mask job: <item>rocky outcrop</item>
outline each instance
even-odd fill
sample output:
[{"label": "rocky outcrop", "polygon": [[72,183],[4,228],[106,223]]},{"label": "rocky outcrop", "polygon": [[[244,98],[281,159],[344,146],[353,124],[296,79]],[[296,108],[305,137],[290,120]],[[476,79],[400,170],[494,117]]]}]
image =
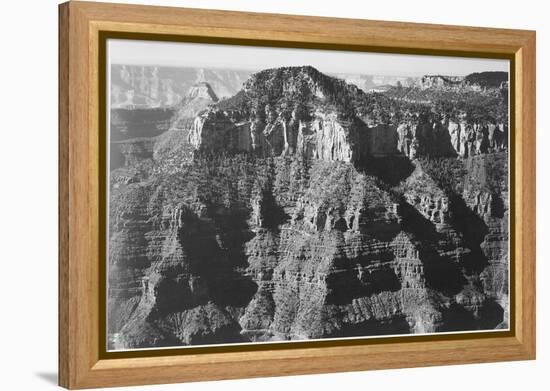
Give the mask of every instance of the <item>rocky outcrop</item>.
[{"label": "rocky outcrop", "polygon": [[370,92],[375,91],[375,92],[384,91],[389,87],[396,86],[409,87],[417,84],[418,82],[416,77],[401,76],[379,75],[351,74],[345,74],[339,73],[333,75],[336,77],[345,80],[347,83],[355,85],[366,92]]},{"label": "rocky outcrop", "polygon": [[449,204],[449,197],[436,183],[436,182],[425,173],[420,164],[417,164],[415,170],[406,180],[403,185],[403,194],[407,203],[416,208],[421,215],[435,225],[445,225],[449,223],[451,218]]},{"label": "rocky outcrop", "polygon": [[209,84],[205,82],[201,82],[194,85],[190,88],[186,95],[178,104],[174,115],[171,120],[171,124],[170,128],[176,130],[188,130],[192,126],[194,118],[201,112],[214,103],[218,102],[218,98]]},{"label": "rocky outcrop", "polygon": [[419,82],[419,86],[424,89],[431,88],[439,88],[437,89],[446,88],[460,87],[465,78],[458,76],[431,75],[430,75],[426,75],[421,78]]},{"label": "rocky outcrop", "polygon": [[401,153],[413,160],[420,156],[446,157],[459,156],[464,158],[477,155],[505,150],[507,146],[507,125],[458,123],[451,121],[433,121],[419,119],[404,122],[399,125],[377,125],[371,128],[358,119],[345,121],[338,118],[336,113],[315,112],[308,121],[298,120],[295,111],[289,121],[277,116],[272,122],[254,121],[235,122],[224,112],[212,110],[204,113],[195,118],[189,137],[190,144],[198,151],[218,151],[223,150],[236,153],[253,152],[270,156],[277,156],[293,153],[306,158],[317,158],[329,161],[356,162],[367,156],[376,157],[390,156]]},{"label": "rocky outcrop", "polygon": [[289,121],[278,116],[272,122],[256,121],[247,121],[235,122],[224,112],[212,110],[204,113],[195,118],[189,137],[190,144],[198,151],[223,151],[236,153],[251,152],[271,156],[278,156],[294,153],[305,158],[317,158],[329,161],[356,162],[366,157],[381,157],[402,154],[413,160],[420,156],[445,157],[459,156],[463,158],[506,150],[508,141],[507,125],[458,123],[450,120],[444,121],[434,121],[418,118],[395,125],[377,125],[370,127],[357,118],[350,120],[340,120],[337,113],[316,111],[308,120],[298,120],[295,111]]},{"label": "rocky outcrop", "polygon": [[[251,77],[240,94],[216,103],[207,85],[200,84],[188,94],[190,101],[210,102],[187,123],[175,121],[171,129],[156,138],[147,151],[150,167],[134,157],[139,155],[138,145],[128,152],[127,167],[114,170],[110,178],[108,321],[109,346],[114,349],[401,334],[506,328],[508,324],[508,246],[507,153],[503,127],[465,117],[453,120],[438,113],[411,113],[398,120],[375,123],[364,120],[357,105],[376,110],[379,104],[356,89],[307,67],[263,71]],[[399,172],[393,180],[386,172]],[[189,118],[183,107],[181,118]]]},{"label": "rocky outcrop", "polygon": [[[193,85],[182,100],[172,108],[135,109],[121,108],[111,110],[110,159],[110,169],[113,170],[118,168],[131,166],[148,159],[162,160],[163,166],[169,165],[174,160],[183,160],[189,155],[187,142],[189,131],[197,114],[219,100],[208,83],[202,82]],[[175,155],[179,155],[184,159],[174,159]]]},{"label": "rocky outcrop", "polygon": [[227,117],[222,113],[214,111],[208,111],[195,118],[189,137],[189,143],[197,150],[205,150],[220,151],[230,147],[237,151],[251,151],[252,139],[249,128],[249,124],[236,125]]},{"label": "rocky outcrop", "polygon": [[472,156],[501,151],[507,149],[508,139],[507,126],[502,124],[457,122],[451,120],[439,121],[433,121],[416,118],[415,120],[402,123],[397,127],[397,150],[412,159],[424,155],[435,157],[445,157],[458,156],[465,158]]},{"label": "rocky outcrop", "polygon": [[214,91],[209,83],[203,81],[195,84],[189,90],[186,97],[190,99],[205,99],[209,100],[213,102],[217,102],[218,98]]},{"label": "rocky outcrop", "polygon": [[[434,181],[419,167],[400,191],[402,198],[381,189],[376,178],[360,173],[351,163],[319,159],[301,160],[296,155],[248,160],[195,160],[193,168],[185,177],[169,176],[145,186],[132,184],[118,190],[120,195],[114,198],[112,237],[110,245],[112,267],[120,267],[137,258],[144,261],[131,266],[133,279],[119,277],[110,282],[110,297],[117,305],[111,325],[118,347],[133,348],[165,344],[185,345],[227,342],[286,340],[365,335],[436,332],[463,328],[470,329],[493,327],[505,320],[503,308],[507,306],[503,271],[506,260],[495,240],[497,220],[478,241],[478,250],[493,260],[474,273],[468,270],[475,247],[454,222],[456,208]],[[121,209],[117,206],[126,199],[136,199],[137,194],[149,200],[127,204]],[[137,223],[142,236],[125,238],[124,232],[132,233]],[[217,179],[208,175],[214,166],[225,174]],[[122,258],[118,251],[131,247],[135,252]],[[207,188],[199,181],[187,182],[186,177],[210,181]],[[459,322],[462,311],[471,322],[466,326]],[[137,279],[141,284],[127,285]]]},{"label": "rocky outcrop", "polygon": [[[363,151],[359,150],[360,139],[366,128],[365,124],[354,115],[345,115],[342,107],[320,107],[312,110],[308,103],[319,100],[328,101],[333,88],[348,88],[346,85],[322,74],[310,67],[285,68],[260,72],[249,79],[245,84],[241,95],[237,95],[233,101],[225,102],[204,112],[195,119],[189,140],[196,150],[201,151],[251,152],[263,156],[278,156],[290,154],[296,154],[305,158],[318,158],[333,161],[355,161]],[[248,100],[247,105],[243,106],[243,100]],[[272,86],[265,90],[268,85]]]},{"label": "rocky outcrop", "polygon": [[[508,275],[509,259],[508,255],[509,215],[507,166],[507,156],[505,152],[501,152],[486,156],[476,156],[466,160],[468,172],[462,196],[469,209],[482,220],[486,228],[485,234],[479,244],[480,251],[486,261],[480,274],[480,279],[485,295],[496,302],[505,312],[508,308]],[[499,327],[506,328],[508,316],[506,312]],[[500,308],[494,307],[493,312],[500,313]]]},{"label": "rocky outcrop", "polygon": [[[364,109],[364,105],[392,104],[387,102],[372,102],[373,96],[364,93],[356,87],[325,75],[310,67],[293,67],[263,71],[253,75],[244,85],[242,91],[231,99],[212,106],[195,118],[189,137],[190,144],[198,151],[220,151],[236,153],[250,152],[264,156],[276,156],[295,154],[303,157],[333,161],[358,162],[369,157],[382,157],[402,154],[413,160],[420,156],[443,157],[461,156],[465,157],[503,150],[507,148],[507,127],[494,121],[467,119],[466,111],[451,116],[446,110],[415,113],[407,111],[404,117],[392,121],[379,114],[376,121]],[[426,77],[425,82],[431,81],[430,88],[439,89],[445,83],[464,85],[475,82],[464,78]]]},{"label": "rocky outcrop", "polygon": [[464,158],[471,156],[483,154],[489,152],[494,152],[501,151],[507,148],[508,140],[508,132],[507,125],[499,124],[482,124],[476,123],[472,124],[462,123],[450,123],[449,125],[452,130],[452,136],[455,141],[456,147],[456,151],[458,155]]},{"label": "rocky outcrop", "polygon": [[340,161],[349,162],[356,161],[364,151],[360,149],[360,134],[364,129],[364,125],[339,120],[335,113],[316,112],[310,121],[297,120],[295,112],[289,121],[279,117],[272,122],[250,121],[235,123],[224,113],[217,111],[209,111],[196,118],[189,136],[189,142],[197,151],[210,151],[249,152],[265,156],[279,156],[293,153],[307,159],[312,158],[330,161]]},{"label": "rocky outcrop", "polygon": [[423,89],[438,89],[467,90],[480,91],[493,88],[507,88],[508,78],[508,72],[481,72],[479,73],[473,73],[466,76],[425,75],[419,81],[418,86]]}]

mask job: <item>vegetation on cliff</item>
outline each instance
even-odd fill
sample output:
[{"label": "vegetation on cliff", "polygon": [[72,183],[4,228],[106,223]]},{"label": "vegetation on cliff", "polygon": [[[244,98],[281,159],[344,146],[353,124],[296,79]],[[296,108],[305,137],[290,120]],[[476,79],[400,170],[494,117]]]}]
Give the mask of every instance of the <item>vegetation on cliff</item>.
[{"label": "vegetation on cliff", "polygon": [[[507,326],[507,175],[507,153],[500,144],[460,157],[455,149],[442,147],[452,142],[450,129],[440,124],[450,110],[466,111],[475,121],[497,120],[503,109],[501,92],[474,91],[405,93],[402,86],[385,94],[368,93],[307,66],[266,70],[253,75],[239,93],[206,109],[216,125],[200,137],[209,137],[218,132],[292,133],[297,129],[305,137],[316,138],[329,151],[349,142],[370,152],[359,159],[339,160],[337,154],[302,155],[288,147],[276,155],[191,147],[189,129],[174,129],[155,140],[151,154],[111,172],[109,214],[109,332],[113,348],[126,348],[397,334],[490,329]],[[391,127],[368,128],[366,121],[400,122],[400,133],[382,141],[407,145],[407,154],[392,145],[384,154],[376,155],[380,134],[397,130]],[[261,130],[237,126],[239,121],[263,123]],[[315,134],[307,122],[315,115],[318,127]],[[481,113],[468,113],[468,103]],[[433,148],[414,145],[420,140]],[[318,112],[331,112],[331,116],[317,116]],[[482,125],[476,131],[483,135]]]}]

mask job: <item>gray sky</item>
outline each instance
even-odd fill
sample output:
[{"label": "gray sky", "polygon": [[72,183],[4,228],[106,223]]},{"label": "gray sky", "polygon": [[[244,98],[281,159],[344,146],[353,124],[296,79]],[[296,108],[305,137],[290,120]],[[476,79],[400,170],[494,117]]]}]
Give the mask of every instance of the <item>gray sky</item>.
[{"label": "gray sky", "polygon": [[324,50],[258,47],[229,45],[144,41],[132,40],[109,39],[107,47],[110,64],[145,65],[238,69],[255,71],[273,67],[310,65],[325,73],[342,73],[405,76],[419,76],[427,74],[439,74],[460,76],[483,71],[508,71],[509,61],[505,60],[453,57],[389,54]]}]

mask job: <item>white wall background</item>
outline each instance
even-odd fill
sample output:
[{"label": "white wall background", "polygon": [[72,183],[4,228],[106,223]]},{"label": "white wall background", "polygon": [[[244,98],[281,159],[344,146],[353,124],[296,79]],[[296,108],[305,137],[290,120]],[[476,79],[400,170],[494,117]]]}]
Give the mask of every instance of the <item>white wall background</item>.
[{"label": "white wall background", "polygon": [[[0,379],[0,390],[38,390],[55,388],[57,363],[57,0],[4,1],[0,18],[2,56],[0,60],[0,164],[1,181],[0,224],[0,290],[0,360],[3,364]],[[203,383],[138,388],[160,390],[223,390],[340,389],[353,388],[419,390],[492,390],[545,389],[550,367],[550,353],[549,332],[550,310],[545,300],[550,296],[548,259],[550,255],[549,227],[550,215],[550,182],[546,176],[550,167],[550,154],[545,149],[550,143],[549,119],[546,113],[550,100],[548,75],[550,30],[544,1],[465,0],[449,3],[438,0],[395,1],[311,0],[179,0],[133,0],[134,3],[296,14],[496,27],[537,29],[537,74],[538,127],[537,153],[538,179],[537,197],[538,319],[538,361],[427,368]]]}]

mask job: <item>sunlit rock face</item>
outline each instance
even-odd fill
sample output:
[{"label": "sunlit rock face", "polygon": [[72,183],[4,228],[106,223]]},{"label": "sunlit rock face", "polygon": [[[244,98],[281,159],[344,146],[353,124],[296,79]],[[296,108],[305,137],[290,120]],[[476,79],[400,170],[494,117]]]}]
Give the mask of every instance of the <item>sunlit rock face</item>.
[{"label": "sunlit rock face", "polygon": [[[131,160],[111,174],[109,209],[109,292],[108,332],[112,349],[422,333],[508,328],[508,194],[506,129],[502,124],[464,116],[412,111],[408,117],[389,119],[379,112],[397,104],[390,95],[369,94],[307,66],[266,70],[252,76],[236,96],[216,102],[208,86],[199,85],[188,93],[189,101],[207,103],[191,116],[186,116],[195,108],[182,106],[168,131],[150,143],[149,155]],[[425,90],[442,88],[435,83]]]},{"label": "sunlit rock face", "polygon": [[210,85],[204,81],[191,86],[185,97],[176,105],[176,111],[171,122],[171,129],[180,130],[184,130],[189,129],[194,118],[200,113],[211,105],[216,103],[219,99]]},{"label": "sunlit rock face", "polygon": [[218,98],[209,84],[205,82],[200,82],[191,86],[186,95],[170,107],[126,107],[112,108],[110,114],[110,169],[113,170],[122,166],[127,167],[134,166],[138,163],[152,157],[156,149],[155,144],[163,145],[164,148],[168,147],[167,139],[171,142],[170,148],[181,150],[181,140],[186,139],[195,117],[209,106],[217,102]]},{"label": "sunlit rock face", "polygon": [[213,111],[209,111],[196,118],[189,136],[189,142],[197,151],[230,151],[240,153],[252,152],[264,156],[281,156],[291,154],[295,154],[307,159],[320,159],[328,161],[337,161],[352,162],[358,159],[361,155],[360,133],[366,129],[365,124],[339,121],[335,113],[316,112],[311,120],[307,121],[292,119],[288,121],[282,118],[276,118],[273,122],[247,121],[235,123],[223,113]]},{"label": "sunlit rock face", "polygon": [[397,150],[411,159],[424,155],[429,155],[435,157],[444,157],[459,156],[463,158],[506,150],[508,138],[507,126],[502,124],[470,122],[455,122],[451,120],[443,121],[433,121],[422,119],[415,122],[404,122],[397,126]]}]

